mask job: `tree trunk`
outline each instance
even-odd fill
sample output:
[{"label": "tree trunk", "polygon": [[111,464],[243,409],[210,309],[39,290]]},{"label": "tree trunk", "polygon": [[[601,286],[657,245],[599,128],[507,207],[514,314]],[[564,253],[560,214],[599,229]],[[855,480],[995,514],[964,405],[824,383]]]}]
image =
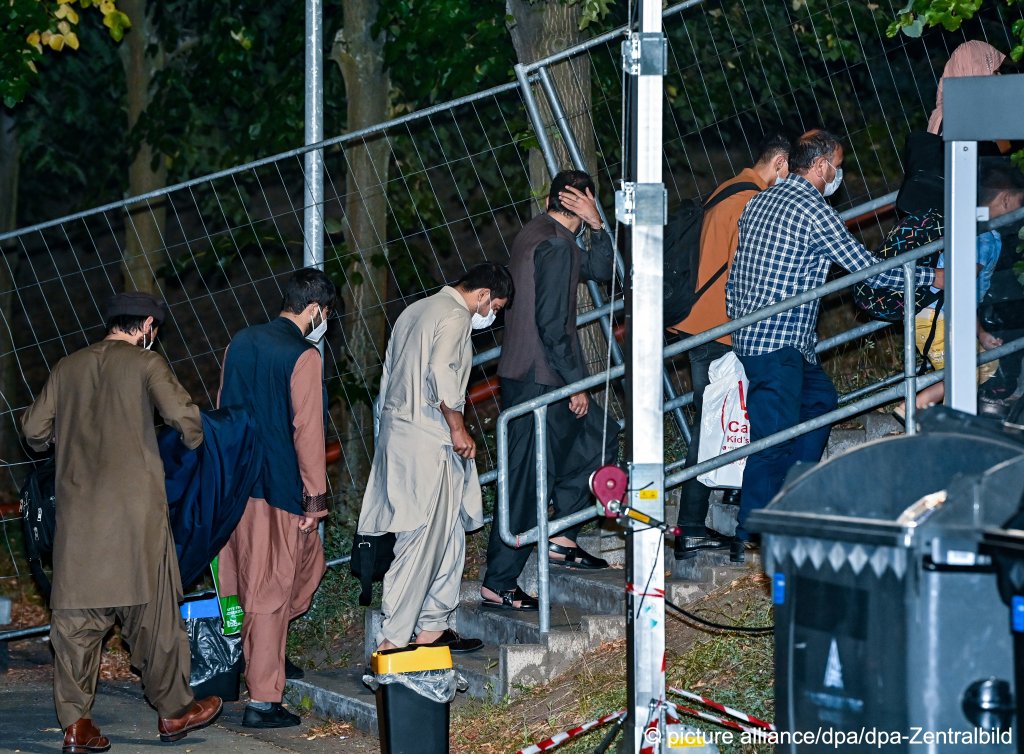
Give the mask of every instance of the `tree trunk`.
[{"label": "tree trunk", "polygon": [[[520,63],[527,64],[574,46],[581,41],[579,28],[582,12],[582,4],[564,4],[556,0],[506,0],[507,13],[515,20],[509,31]],[[550,66],[548,72],[588,172],[597,180],[595,138],[590,116],[591,104],[590,56],[582,54]],[[559,170],[574,168],[569,153],[553,119],[544,91],[538,86],[534,91]],[[594,366],[593,371],[604,370],[607,342],[599,325],[594,323],[581,330],[581,343],[586,361]],[[538,212],[542,211],[551,178],[540,149],[531,149],[529,156],[531,194],[539,199]],[[594,304],[587,287],[581,284],[578,297],[580,312],[592,309]]]},{"label": "tree trunk", "polygon": [[[155,74],[164,66],[164,52],[154,34],[146,0],[121,0],[121,9],[132,19],[133,25],[125,36],[120,52],[126,80],[126,104],[129,132],[135,129],[150,100],[150,91]],[[123,257],[124,289],[157,293],[159,288],[156,276],[165,259],[163,232],[165,225],[165,205],[162,199],[129,207],[127,212]],[[166,187],[167,169],[162,156],[143,138],[129,166],[129,196],[135,196]]]},{"label": "tree trunk", "polygon": [[[349,323],[345,334],[350,368],[372,393],[378,380],[387,332],[385,304],[388,286],[387,265],[371,261],[374,256],[386,255],[387,201],[385,190],[389,169],[388,145],[382,137],[372,137],[346,147],[346,196],[344,234],[347,251],[346,270],[349,284],[343,292]],[[390,108],[390,78],[384,67],[383,53],[385,34],[371,37],[371,30],[378,16],[379,0],[343,0],[344,26],[336,35],[332,47],[331,57],[339,66],[345,82],[347,105],[347,130],[352,131],[386,121]],[[348,436],[342,440],[346,478],[340,480],[345,492],[361,490],[367,477],[372,451],[372,414],[369,406],[343,405],[344,416],[340,425],[347,428]]]},{"label": "tree trunk", "polygon": [[[16,395],[18,382],[12,331],[10,325],[12,318],[12,297],[20,252],[17,244],[12,243],[0,249],[3,258],[0,262],[0,312],[2,319],[0,326],[0,354],[6,354],[0,361],[0,395],[3,399],[3,407],[9,408],[19,405]],[[0,233],[15,229],[17,224],[17,210],[19,163],[20,152],[17,139],[15,115],[0,104]],[[14,416],[3,416],[0,422],[0,459],[13,462],[20,454],[20,444]],[[12,499],[16,496],[14,480],[10,474],[0,474],[0,500]]]}]

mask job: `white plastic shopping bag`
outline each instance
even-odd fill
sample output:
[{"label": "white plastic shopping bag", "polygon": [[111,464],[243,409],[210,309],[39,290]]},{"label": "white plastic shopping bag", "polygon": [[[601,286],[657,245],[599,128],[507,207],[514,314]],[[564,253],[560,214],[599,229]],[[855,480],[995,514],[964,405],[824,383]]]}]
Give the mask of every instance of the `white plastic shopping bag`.
[{"label": "white plastic shopping bag", "polygon": [[[742,364],[732,351],[711,363],[709,370],[710,382],[704,393],[699,446],[698,462],[703,462],[750,443],[749,424],[746,408],[746,394],[748,385]],[[746,457],[697,476],[698,481],[711,488],[741,488]]]}]

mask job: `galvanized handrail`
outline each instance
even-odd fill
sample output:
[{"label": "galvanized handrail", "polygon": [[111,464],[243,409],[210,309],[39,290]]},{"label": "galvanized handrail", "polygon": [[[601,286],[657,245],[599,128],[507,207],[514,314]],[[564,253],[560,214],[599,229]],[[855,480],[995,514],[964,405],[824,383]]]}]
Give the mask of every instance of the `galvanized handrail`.
[{"label": "galvanized handrail", "polygon": [[[596,517],[598,511],[584,509],[568,516],[548,521],[547,513],[548,494],[546,484],[547,455],[545,425],[547,407],[570,396],[624,376],[624,366],[619,365],[503,411],[497,422],[497,487],[495,521],[502,541],[512,547],[543,542],[553,535]],[[943,378],[944,370],[917,378],[914,339],[914,307],[906,307],[903,321],[905,337],[903,385],[880,390],[865,398],[849,402],[833,411],[666,477],[664,486],[668,489],[710,470],[884,404],[902,396],[906,402],[906,424],[910,435],[914,432],[915,397],[918,389],[938,382]],[[905,300],[912,300],[914,293],[913,273],[916,261],[941,249],[945,239],[940,239],[830,282],[673,344],[664,349],[662,361],[767,318],[850,287],[882,272],[903,266]],[[534,413],[535,445],[537,464],[537,525],[523,532],[513,533],[510,528],[507,457],[509,422],[528,413]],[[550,604],[548,584],[549,559],[546,547],[538,547],[540,630],[543,635],[550,630]],[[986,363],[1024,348],[1023,338],[982,354],[978,363]],[[1004,226],[1024,218],[1024,208],[986,224],[979,224],[979,230]],[[887,204],[895,198],[894,193],[842,214],[852,216]],[[831,347],[847,340],[836,337],[824,342]]]}]

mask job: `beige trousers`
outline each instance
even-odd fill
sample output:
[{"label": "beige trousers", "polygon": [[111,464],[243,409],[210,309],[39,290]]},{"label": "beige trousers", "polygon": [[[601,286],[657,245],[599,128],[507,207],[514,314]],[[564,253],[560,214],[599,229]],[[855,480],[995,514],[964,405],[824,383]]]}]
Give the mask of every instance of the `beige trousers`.
[{"label": "beige trousers", "polygon": [[120,621],[123,635],[130,647],[132,665],[140,671],[146,696],[162,718],[179,717],[194,699],[189,683],[191,664],[189,643],[170,576],[158,580],[156,592],[148,604],[100,608],[56,609],[52,610],[50,639],[54,650],[54,701],[61,728],[65,729],[82,718],[90,718],[95,697],[103,640],[116,621]]},{"label": "beige trousers", "polygon": [[465,531],[460,522],[461,505],[451,505],[447,515],[434,515],[426,524],[411,532],[399,532],[396,537],[395,558],[383,582],[381,631],[375,636],[378,645],[385,639],[399,647],[409,643],[412,636],[422,631],[444,630],[449,627],[451,618],[458,607],[465,555]]}]

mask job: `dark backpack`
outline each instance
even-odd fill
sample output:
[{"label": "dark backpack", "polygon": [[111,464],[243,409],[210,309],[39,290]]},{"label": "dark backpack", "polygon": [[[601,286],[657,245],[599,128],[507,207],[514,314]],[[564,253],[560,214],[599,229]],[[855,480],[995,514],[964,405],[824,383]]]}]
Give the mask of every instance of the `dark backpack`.
[{"label": "dark backpack", "polygon": [[663,314],[665,326],[670,327],[680,322],[688,316],[694,304],[726,271],[727,265],[723,265],[700,289],[696,288],[700,257],[700,239],[704,216],[712,208],[726,199],[742,191],[759,191],[760,187],[751,182],[739,182],[726,187],[704,204],[694,200],[683,205],[669,221],[665,229],[663,261]]},{"label": "dark backpack", "polygon": [[[872,253],[880,259],[888,259],[943,238],[944,229],[942,213],[937,210],[931,209],[906,216],[890,231],[880,248]],[[863,281],[854,286],[854,299],[857,305],[874,319],[895,322],[902,322],[904,307],[903,288],[876,288]],[[938,310],[942,304],[942,292],[933,292],[929,286],[918,286],[915,292],[914,312],[918,312],[935,303]],[[937,251],[917,261],[918,266],[934,266],[941,251]]]},{"label": "dark backpack", "polygon": [[23,521],[25,546],[30,570],[48,601],[50,595],[51,583],[43,567],[44,559],[48,560],[53,552],[56,526],[55,487],[55,458],[51,456],[36,464],[26,479],[20,491],[20,509]]},{"label": "dark backpack", "polygon": [[390,532],[380,535],[362,535],[357,533],[354,537],[350,560],[350,571],[360,581],[361,591],[358,603],[362,606],[368,606],[372,601],[372,582],[383,580],[394,559],[394,549],[397,539],[395,534]]}]

